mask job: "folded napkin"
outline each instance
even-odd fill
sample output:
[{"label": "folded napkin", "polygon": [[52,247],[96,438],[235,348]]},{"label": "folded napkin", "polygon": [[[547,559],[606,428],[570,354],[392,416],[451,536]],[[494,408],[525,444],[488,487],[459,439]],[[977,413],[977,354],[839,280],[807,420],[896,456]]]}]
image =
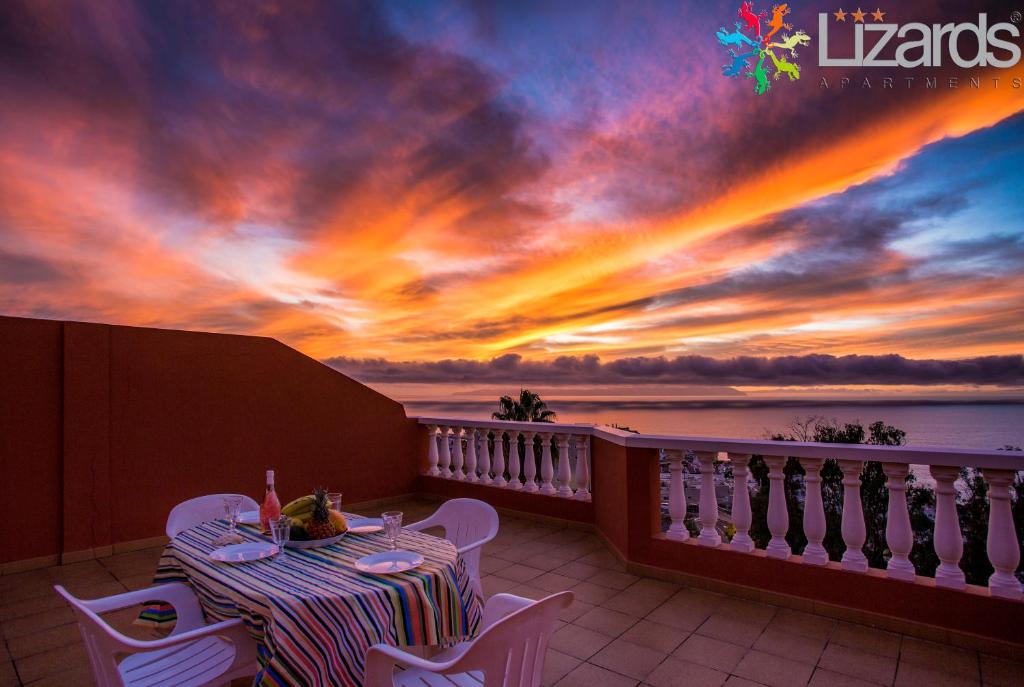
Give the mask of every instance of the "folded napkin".
[{"label": "folded napkin", "polygon": [[217,546],[223,546],[241,543],[245,541],[243,537],[236,533],[230,533],[230,532],[221,535],[211,542]]}]

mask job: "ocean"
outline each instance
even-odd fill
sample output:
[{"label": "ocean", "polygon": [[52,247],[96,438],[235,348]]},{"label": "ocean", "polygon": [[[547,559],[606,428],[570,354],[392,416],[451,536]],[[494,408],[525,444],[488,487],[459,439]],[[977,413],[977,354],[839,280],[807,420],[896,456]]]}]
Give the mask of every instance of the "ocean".
[{"label": "ocean", "polygon": [[[624,425],[644,433],[733,438],[764,438],[772,432],[783,432],[796,419],[814,415],[843,422],[859,421],[866,425],[879,419],[906,431],[908,445],[998,449],[1007,445],[1024,446],[1024,401],[990,401],[974,402],[937,400],[876,402],[812,400],[768,400],[712,399],[677,401],[672,400],[600,401],[554,400],[547,405],[557,413],[557,421]],[[408,414],[488,419],[497,405],[493,402],[459,400],[447,402],[405,402]]]}]

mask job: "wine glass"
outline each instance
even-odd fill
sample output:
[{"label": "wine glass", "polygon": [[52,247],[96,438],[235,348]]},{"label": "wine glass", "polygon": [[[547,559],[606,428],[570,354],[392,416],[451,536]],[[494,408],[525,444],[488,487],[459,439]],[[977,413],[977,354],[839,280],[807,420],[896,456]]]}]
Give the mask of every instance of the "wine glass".
[{"label": "wine glass", "polygon": [[283,515],[269,520],[269,527],[273,541],[279,548],[278,555],[284,551],[285,546],[289,540],[290,536],[291,518]]},{"label": "wine glass", "polygon": [[382,520],[386,537],[389,541],[391,551],[397,550],[397,540],[402,527],[403,512],[399,511],[389,511],[382,513]]},{"label": "wine glass", "polygon": [[237,521],[239,521],[242,498],[240,495],[228,495],[223,498],[223,503],[225,515],[229,522],[229,534],[236,534]]}]

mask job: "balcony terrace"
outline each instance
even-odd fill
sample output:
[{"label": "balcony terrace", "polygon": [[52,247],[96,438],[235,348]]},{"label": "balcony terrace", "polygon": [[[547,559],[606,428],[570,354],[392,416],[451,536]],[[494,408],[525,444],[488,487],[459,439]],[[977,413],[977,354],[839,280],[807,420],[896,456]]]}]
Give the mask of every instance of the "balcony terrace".
[{"label": "balcony terrace", "polygon": [[[544,685],[863,685],[1024,685],[1024,602],[1016,575],[1021,559],[1008,486],[1024,458],[997,451],[820,444],[645,435],[580,424],[528,424],[445,417],[408,418],[401,405],[270,339],[0,317],[0,354],[3,358],[0,428],[9,451],[3,489],[5,538],[0,581],[0,684],[89,684],[89,672],[70,613],[51,590],[55,582],[86,598],[149,585],[163,544],[163,521],[173,504],[200,493],[258,490],[262,469],[277,468],[283,497],[290,498],[321,482],[343,490],[349,507],[372,515],[395,503],[411,522],[433,511],[439,499],[465,495],[487,501],[501,511],[500,534],[483,550],[484,593],[508,592],[534,598],[568,588],[578,597],[552,639]],[[959,467],[979,468],[989,486],[987,557],[994,570],[984,585],[968,585],[959,564],[964,551],[955,487]],[[935,578],[917,575],[909,559],[914,542],[905,499],[906,477],[912,465],[935,483],[934,550],[940,562]],[[868,535],[858,477],[866,462],[879,462],[888,479],[888,509],[882,533],[889,552],[885,569],[870,568],[861,550]],[[842,559],[832,562],[822,546],[827,529],[818,477],[825,460],[837,460],[843,474]],[[801,524],[809,543],[797,556],[786,539],[792,520],[782,488],[786,460],[798,460],[806,471]],[[760,455],[768,468],[767,548],[758,549],[749,534],[753,518],[747,464]],[[730,536],[723,537],[714,472],[725,463],[731,465]],[[113,620],[124,628],[135,615],[127,610]],[[687,457],[695,461],[701,475],[684,472]],[[669,466],[668,484],[662,489],[662,465]]]}]

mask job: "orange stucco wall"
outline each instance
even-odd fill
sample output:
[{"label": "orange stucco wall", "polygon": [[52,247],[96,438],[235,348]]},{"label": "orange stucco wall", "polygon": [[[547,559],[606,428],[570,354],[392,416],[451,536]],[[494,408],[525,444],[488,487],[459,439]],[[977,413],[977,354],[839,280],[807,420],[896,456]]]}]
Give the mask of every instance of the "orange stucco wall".
[{"label": "orange stucco wall", "polygon": [[343,492],[348,503],[412,492],[415,488],[423,438],[400,404],[271,339],[252,337],[0,317],[0,419],[4,531],[27,534],[8,538],[0,549],[1,562],[91,549],[162,534],[167,511],[183,499],[202,494],[233,490],[261,498],[265,469],[276,468],[279,494],[284,501],[323,485]]}]

